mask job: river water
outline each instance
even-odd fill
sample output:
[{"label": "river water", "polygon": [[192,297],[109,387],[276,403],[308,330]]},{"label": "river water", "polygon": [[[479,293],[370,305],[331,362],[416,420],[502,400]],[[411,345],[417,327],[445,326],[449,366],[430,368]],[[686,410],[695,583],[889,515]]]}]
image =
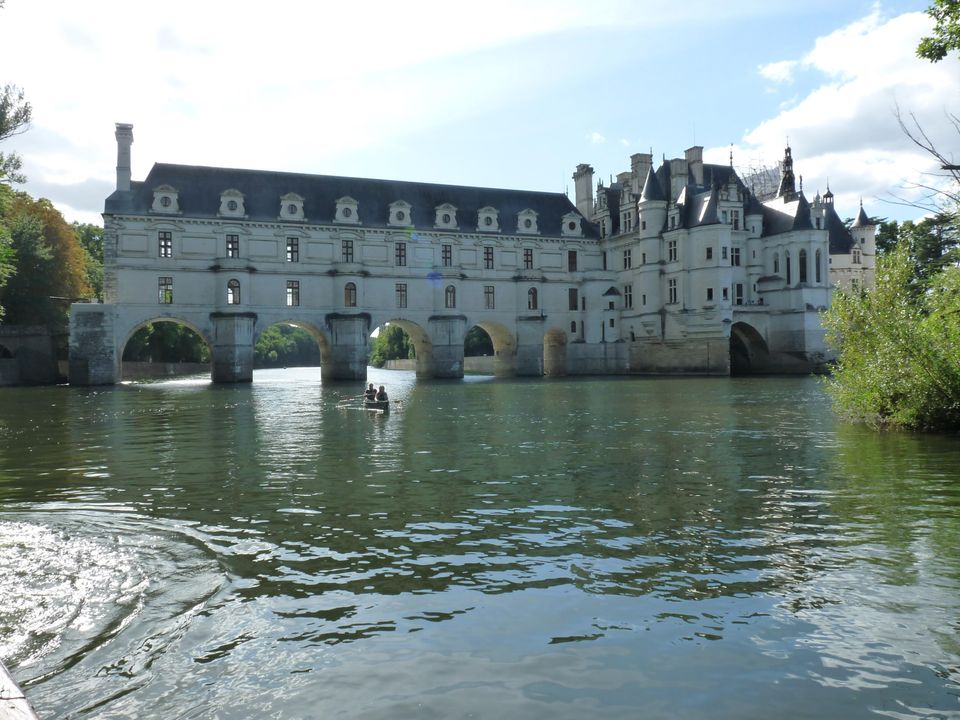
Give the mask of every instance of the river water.
[{"label": "river water", "polygon": [[835,421],[820,381],[814,378],[497,380],[477,376],[460,382],[416,382],[412,374],[371,370],[371,381],[385,382],[398,404],[388,416],[337,405],[360,386],[321,385],[317,368],[257,372],[251,385],[229,388],[194,379],[102,388],[11,388],[0,390],[0,654],[43,718],[825,718],[960,718],[960,442],[955,438],[874,432]]}]

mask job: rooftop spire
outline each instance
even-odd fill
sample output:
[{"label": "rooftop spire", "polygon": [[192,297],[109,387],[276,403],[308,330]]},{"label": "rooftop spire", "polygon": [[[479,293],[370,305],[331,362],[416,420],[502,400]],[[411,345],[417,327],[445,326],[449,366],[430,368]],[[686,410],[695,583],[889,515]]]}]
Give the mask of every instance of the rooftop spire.
[{"label": "rooftop spire", "polygon": [[785,203],[796,199],[797,194],[793,169],[792,151],[788,143],[785,149],[784,158],[782,162],[782,174],[780,186],[778,192],[778,197],[782,197]]}]

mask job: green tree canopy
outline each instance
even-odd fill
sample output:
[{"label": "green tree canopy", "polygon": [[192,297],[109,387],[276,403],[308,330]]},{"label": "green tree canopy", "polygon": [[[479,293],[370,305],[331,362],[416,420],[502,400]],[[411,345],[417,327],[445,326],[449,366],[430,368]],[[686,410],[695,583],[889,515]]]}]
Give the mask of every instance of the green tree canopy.
[{"label": "green tree canopy", "polygon": [[397,325],[388,325],[383,327],[373,342],[369,363],[375,367],[383,367],[388,360],[399,359],[410,359],[415,357],[415,352],[413,344],[406,332]]},{"label": "green tree canopy", "polygon": [[469,357],[490,355],[494,354],[492,341],[488,333],[478,326],[474,326],[467,332],[464,343],[464,355]]},{"label": "green tree canopy", "polygon": [[[32,109],[30,105],[25,99],[24,92],[14,85],[7,84],[0,91],[0,142],[26,131],[32,117]],[[25,182],[25,178],[20,171],[22,167],[22,159],[15,153],[4,154],[0,151],[0,182]]]},{"label": "green tree canopy", "polygon": [[304,329],[287,324],[277,324],[269,327],[262,333],[255,346],[254,368],[273,367],[306,367],[319,366],[321,362],[320,349],[316,340]]},{"label": "green tree canopy", "polygon": [[917,55],[932,62],[939,62],[952,50],[960,49],[960,0],[934,0],[933,4],[927,9],[927,13],[935,23],[933,35],[922,37],[917,49]]},{"label": "green tree canopy", "polygon": [[98,301],[103,302],[103,228],[98,225],[74,222],[73,228],[79,242],[85,252],[87,272],[87,281]]},{"label": "green tree canopy", "polygon": [[188,362],[202,363],[210,361],[210,352],[206,342],[202,337],[190,328],[171,321],[161,321],[148,324],[141,328],[128,340],[122,355],[123,361],[146,362],[163,362],[167,363]]}]

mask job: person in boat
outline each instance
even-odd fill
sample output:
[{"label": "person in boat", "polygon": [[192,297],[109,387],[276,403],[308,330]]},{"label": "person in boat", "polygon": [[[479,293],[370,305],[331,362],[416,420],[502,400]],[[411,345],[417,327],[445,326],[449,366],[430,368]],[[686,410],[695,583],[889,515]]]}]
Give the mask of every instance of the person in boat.
[{"label": "person in boat", "polygon": [[373,383],[369,383],[368,386],[364,392],[364,399],[367,401],[374,401],[376,398],[377,392],[374,387]]},{"label": "person in boat", "polygon": [[375,400],[379,402],[384,402],[388,401],[388,397],[383,385],[381,385],[378,390],[375,396]]}]

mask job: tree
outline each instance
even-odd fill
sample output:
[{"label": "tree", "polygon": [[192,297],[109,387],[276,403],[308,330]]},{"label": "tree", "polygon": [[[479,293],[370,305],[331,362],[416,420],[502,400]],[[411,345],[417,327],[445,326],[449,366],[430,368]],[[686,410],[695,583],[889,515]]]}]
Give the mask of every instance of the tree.
[{"label": "tree", "polygon": [[301,328],[285,324],[269,326],[261,335],[255,346],[254,367],[308,367],[320,365],[321,360],[319,346],[312,336]]},{"label": "tree", "polygon": [[209,362],[210,356],[209,348],[203,338],[190,328],[168,321],[162,321],[148,324],[138,330],[128,341],[124,349],[122,357],[123,361],[144,362],[159,362],[170,363],[185,362],[202,363]]},{"label": "tree", "polygon": [[59,211],[46,199],[35,200],[25,193],[4,188],[3,193],[6,199],[0,223],[8,228],[14,253],[13,268],[4,287],[0,289],[0,304],[6,308],[5,321],[12,324],[60,326],[66,322],[68,305],[75,300],[90,297],[91,289],[87,280],[86,257],[72,226],[66,223]]},{"label": "tree", "polygon": [[[22,90],[11,84],[6,84],[0,94],[0,142],[26,131],[31,120],[32,108],[26,100]],[[5,154],[0,152],[0,182],[9,182],[23,183],[27,179],[20,171],[22,167],[22,159],[15,153]]]},{"label": "tree", "polygon": [[916,52],[919,57],[935,63],[943,59],[950,50],[960,49],[960,0],[934,0],[933,4],[927,9],[927,13],[933,20],[935,24],[933,35],[922,37]]},{"label": "tree", "polygon": [[472,357],[477,356],[493,355],[494,351],[492,341],[488,333],[478,326],[474,326],[467,332],[464,343],[464,355]]},{"label": "tree", "polygon": [[386,325],[374,340],[369,363],[375,367],[383,367],[387,360],[400,359],[410,359],[415,357],[415,352],[413,344],[406,332],[397,325]]},{"label": "tree", "polygon": [[103,228],[93,224],[73,222],[73,228],[78,240],[86,253],[87,278],[88,283],[98,301],[103,302]]},{"label": "tree", "polygon": [[929,431],[960,431],[960,310],[960,268],[950,265],[932,273],[923,292],[916,292],[916,266],[908,240],[902,240],[894,250],[878,257],[875,286],[871,290],[838,291],[823,319],[828,342],[838,350],[838,358],[829,386],[836,408],[848,418],[877,425]]}]

